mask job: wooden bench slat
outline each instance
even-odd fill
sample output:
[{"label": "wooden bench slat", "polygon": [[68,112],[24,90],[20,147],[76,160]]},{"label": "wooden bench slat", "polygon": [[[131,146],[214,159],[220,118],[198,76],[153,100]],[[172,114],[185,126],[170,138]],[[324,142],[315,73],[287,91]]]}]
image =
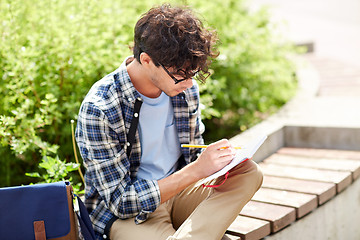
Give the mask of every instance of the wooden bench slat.
[{"label": "wooden bench slat", "polygon": [[352,181],[352,177],[351,172],[314,169],[302,167],[294,167],[268,163],[269,164],[262,163],[258,163],[265,175],[293,178],[295,179],[312,180],[326,182],[331,182],[336,184],[337,193],[343,190],[349,185],[350,185]]},{"label": "wooden bench slat", "polygon": [[244,207],[240,213],[241,216],[246,216],[255,218],[268,221],[270,222],[271,230],[272,233],[276,232],[294,222],[296,218],[296,213],[294,208],[276,205],[253,201],[249,201]]},{"label": "wooden bench slat", "polygon": [[242,240],[257,240],[263,238],[271,233],[270,222],[253,218],[242,216],[237,216],[237,217],[234,221],[229,227],[227,231],[228,234],[237,236],[241,237]]},{"label": "wooden bench slat", "polygon": [[296,215],[298,219],[302,217],[317,207],[318,203],[316,195],[292,192],[288,191],[262,188],[253,196],[252,200],[268,203],[276,204],[296,208]]},{"label": "wooden bench slat", "polygon": [[329,158],[340,159],[347,159],[360,160],[360,151],[339,150],[329,149],[324,149],[304,148],[283,147],[276,152],[284,154],[312,157]]},{"label": "wooden bench slat", "polygon": [[262,188],[270,188],[275,189],[292,191],[296,192],[312,194],[317,195],[318,199],[318,204],[320,205],[324,203],[336,195],[336,185],[333,183],[320,182],[316,181],[305,180],[277,177],[265,175],[263,181]]},{"label": "wooden bench slat", "polygon": [[357,179],[360,175],[360,161],[355,160],[341,159],[342,160],[327,158],[319,158],[304,156],[300,156],[281,154],[273,154],[263,162],[266,163],[274,163],[284,165],[295,166],[299,166],[312,168],[319,169],[333,170],[340,171],[348,171],[352,172],[352,176],[353,180]]}]

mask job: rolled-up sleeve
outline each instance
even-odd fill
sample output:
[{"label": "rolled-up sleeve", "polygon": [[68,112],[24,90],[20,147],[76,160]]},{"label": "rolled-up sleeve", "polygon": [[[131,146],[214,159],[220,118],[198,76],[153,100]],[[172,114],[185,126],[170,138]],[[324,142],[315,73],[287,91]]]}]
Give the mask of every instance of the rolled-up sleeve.
[{"label": "rolled-up sleeve", "polygon": [[87,170],[87,181],[94,187],[109,210],[116,216],[122,219],[136,217],[135,222],[140,223],[146,220],[148,214],[155,211],[160,204],[160,192],[158,184],[156,180],[140,180],[131,178],[130,171],[130,163],[124,149],[126,138],[125,124],[121,113],[121,109],[116,109],[116,105],[104,107],[88,102],[84,102],[80,109],[76,133],[76,139]]}]

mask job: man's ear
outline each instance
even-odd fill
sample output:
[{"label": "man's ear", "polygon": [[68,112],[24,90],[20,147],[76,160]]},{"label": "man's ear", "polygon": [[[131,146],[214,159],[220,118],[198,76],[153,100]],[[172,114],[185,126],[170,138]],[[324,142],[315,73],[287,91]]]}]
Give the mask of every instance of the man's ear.
[{"label": "man's ear", "polygon": [[151,63],[154,64],[152,61],[151,57],[146,53],[144,52],[143,51],[140,55],[140,62],[143,66],[147,68]]}]

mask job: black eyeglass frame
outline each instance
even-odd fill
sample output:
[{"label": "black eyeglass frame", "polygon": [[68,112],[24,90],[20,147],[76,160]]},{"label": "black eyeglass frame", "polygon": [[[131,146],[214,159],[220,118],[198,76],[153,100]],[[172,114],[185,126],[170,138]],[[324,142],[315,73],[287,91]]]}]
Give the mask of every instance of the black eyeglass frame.
[{"label": "black eyeglass frame", "polygon": [[[177,84],[186,80],[190,78],[193,78],[196,74],[200,72],[198,69],[192,76],[186,77],[179,79],[178,79],[171,73],[159,62],[157,62],[166,72],[174,81],[176,85]],[[140,49],[140,53],[144,52],[146,53],[141,47]]]},{"label": "black eyeglass frame", "polygon": [[171,73],[160,63],[159,64],[166,72],[174,81],[176,85],[177,84],[186,80],[190,78],[184,78],[178,79]]}]

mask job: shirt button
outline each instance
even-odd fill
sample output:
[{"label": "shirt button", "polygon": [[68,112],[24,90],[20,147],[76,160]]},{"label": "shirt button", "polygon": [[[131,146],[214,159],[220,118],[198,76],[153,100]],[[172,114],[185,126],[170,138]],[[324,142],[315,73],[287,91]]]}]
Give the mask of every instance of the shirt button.
[{"label": "shirt button", "polygon": [[105,233],[103,236],[103,239],[107,239],[107,235]]},{"label": "shirt button", "polygon": [[132,98],[130,96],[128,99],[129,102],[132,102]]},{"label": "shirt button", "polygon": [[138,113],[134,113],[134,117],[136,118],[140,115]]},{"label": "shirt button", "polygon": [[130,143],[128,142],[125,143],[127,144],[125,145],[130,146]]}]

